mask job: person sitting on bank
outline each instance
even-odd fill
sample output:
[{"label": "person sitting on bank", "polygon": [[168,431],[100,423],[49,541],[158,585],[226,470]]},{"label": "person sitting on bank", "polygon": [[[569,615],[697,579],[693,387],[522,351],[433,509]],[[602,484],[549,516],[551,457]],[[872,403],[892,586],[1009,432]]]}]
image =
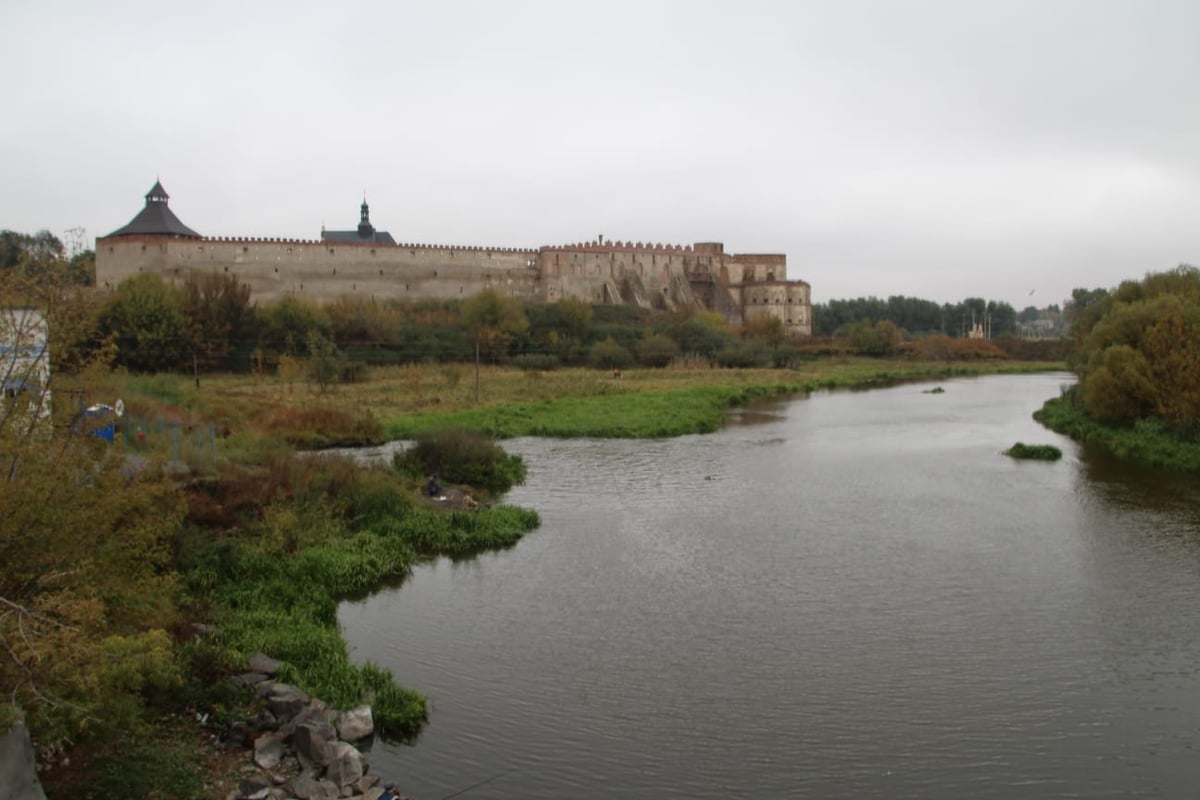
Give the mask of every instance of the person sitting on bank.
[{"label": "person sitting on bank", "polygon": [[441,495],[443,490],[439,483],[436,475],[431,475],[428,480],[427,487],[427,494],[432,497],[436,497]]},{"label": "person sitting on bank", "polygon": [[395,783],[390,782],[385,785],[383,794],[381,794],[377,800],[398,800],[399,796],[397,792],[396,785]]}]

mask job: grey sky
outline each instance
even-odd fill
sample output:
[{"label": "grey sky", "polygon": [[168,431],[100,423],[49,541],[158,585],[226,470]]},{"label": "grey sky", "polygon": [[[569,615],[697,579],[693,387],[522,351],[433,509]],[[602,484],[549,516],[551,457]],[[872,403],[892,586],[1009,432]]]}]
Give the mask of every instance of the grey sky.
[{"label": "grey sky", "polygon": [[204,234],[317,238],[321,227],[352,229],[365,190],[375,225],[403,242],[527,246],[606,238],[669,243],[722,240],[730,252],[786,252],[790,276],[811,282],[814,302],[855,296],[905,294],[946,302],[979,295],[1023,306],[1061,302],[1075,286],[1105,286],[1200,259],[1200,6],[1196,0],[978,0],[767,2],[297,2],[124,2],[5,0],[0,5],[0,67],[7,110],[0,118],[4,172],[0,227],[26,232],[84,227],[92,238],[127,223],[158,176],[183,222]]}]

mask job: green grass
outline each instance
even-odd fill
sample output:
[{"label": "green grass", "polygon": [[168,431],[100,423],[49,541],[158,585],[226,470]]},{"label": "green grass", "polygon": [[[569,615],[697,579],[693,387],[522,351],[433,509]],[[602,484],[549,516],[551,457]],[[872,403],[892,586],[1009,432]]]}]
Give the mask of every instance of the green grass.
[{"label": "green grass", "polygon": [[1061,459],[1063,453],[1059,448],[1052,445],[1030,445],[1018,442],[1002,454],[1018,459],[1033,460],[1055,461]]},{"label": "green grass", "polygon": [[[414,505],[394,480],[391,502],[381,497],[382,485],[375,477],[350,487],[333,481],[327,490],[349,505],[343,519],[332,513],[316,514],[324,526],[319,530],[306,529],[303,539],[274,539],[253,528],[194,557],[197,565],[185,576],[190,593],[212,605],[214,620],[221,631],[220,646],[233,653],[264,652],[285,662],[280,676],[336,708],[347,708],[366,702],[372,705],[380,735],[404,741],[419,732],[427,717],[427,703],[419,694],[395,685],[389,672],[373,664],[353,664],[335,618],[338,599],[372,590],[388,580],[404,576],[419,559],[443,554],[458,556],[511,545],[540,522],[536,512],[505,506],[470,512],[446,512]],[[312,514],[315,497],[306,495],[299,502]]]},{"label": "green grass", "polygon": [[582,396],[569,396],[535,402],[515,402],[476,408],[413,412],[384,422],[385,435],[390,439],[410,439],[440,428],[456,427],[485,432],[502,439],[521,436],[623,438],[657,438],[716,431],[724,422],[726,409],[772,398],[802,396],[816,390],[880,387],[907,381],[936,380],[958,376],[1046,371],[1046,365],[1006,364],[922,364],[884,366],[860,362],[820,375],[781,381],[732,385],[705,385],[657,391],[635,385],[605,384],[601,393]]},{"label": "green grass", "polygon": [[1119,426],[1104,424],[1086,415],[1075,403],[1073,394],[1070,390],[1062,396],[1048,400],[1041,409],[1034,413],[1034,418],[1048,428],[1078,441],[1104,448],[1119,457],[1151,466],[1190,472],[1200,472],[1200,443],[1181,438],[1168,429],[1160,420],[1144,419],[1131,426]]}]

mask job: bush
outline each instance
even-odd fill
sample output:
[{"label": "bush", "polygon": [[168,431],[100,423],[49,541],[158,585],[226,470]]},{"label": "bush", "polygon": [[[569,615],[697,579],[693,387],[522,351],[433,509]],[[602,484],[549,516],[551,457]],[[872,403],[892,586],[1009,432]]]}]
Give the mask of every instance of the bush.
[{"label": "bush", "polygon": [[498,494],[524,482],[526,473],[524,462],[519,456],[507,454],[494,440],[484,434],[462,429],[440,429],[418,436],[413,447],[395,456],[394,462],[397,469],[410,474],[418,470],[420,474],[437,475],[447,481]]},{"label": "bush", "polygon": [[651,367],[667,367],[679,354],[679,348],[675,341],[669,337],[661,334],[655,334],[648,337],[639,342],[636,348],[637,360],[641,365]]},{"label": "bush", "polygon": [[588,362],[591,366],[598,369],[622,369],[628,367],[632,362],[632,356],[628,350],[615,342],[611,336],[603,341],[595,343],[589,350]]},{"label": "bush", "polygon": [[1042,460],[1051,461],[1059,460],[1062,456],[1061,450],[1053,445],[1028,445],[1021,442],[1017,442],[1002,454],[1018,459]]}]

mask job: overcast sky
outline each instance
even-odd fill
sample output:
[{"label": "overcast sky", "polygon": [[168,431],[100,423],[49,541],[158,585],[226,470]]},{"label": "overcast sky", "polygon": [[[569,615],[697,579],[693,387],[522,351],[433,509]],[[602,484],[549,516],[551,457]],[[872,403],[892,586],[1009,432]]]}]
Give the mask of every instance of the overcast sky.
[{"label": "overcast sky", "polygon": [[94,240],[129,222],[159,177],[181,221],[205,235],[318,238],[321,227],[353,229],[365,190],[374,224],[402,242],[531,247],[596,238],[674,243],[722,241],[730,253],[786,252],[789,276],[811,282],[814,300],[901,294],[949,302],[977,295],[1022,307],[1062,302],[1074,287],[1110,286],[1185,262],[1200,265],[1200,3],[1196,0],[923,0],[502,2],[164,2],[1,0],[0,68],[6,110],[0,116],[0,227],[25,232],[83,227]]}]

